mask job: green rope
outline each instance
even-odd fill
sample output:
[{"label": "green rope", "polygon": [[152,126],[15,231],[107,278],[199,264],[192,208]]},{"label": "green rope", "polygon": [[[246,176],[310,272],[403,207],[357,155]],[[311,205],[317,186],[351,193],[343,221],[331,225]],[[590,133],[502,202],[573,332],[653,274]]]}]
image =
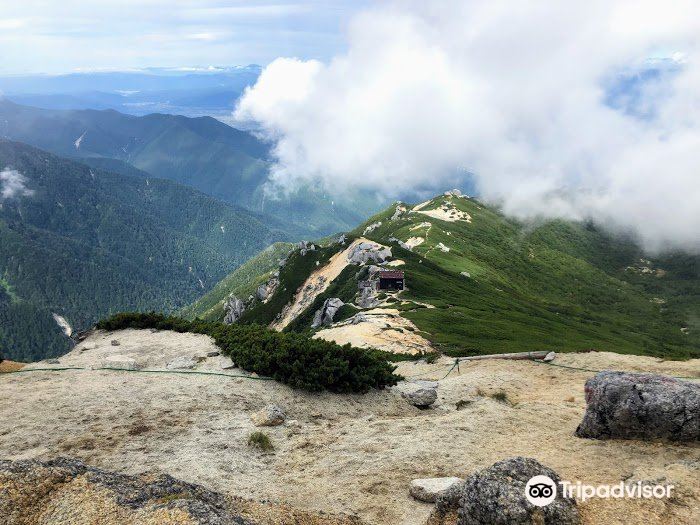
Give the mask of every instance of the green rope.
[{"label": "green rope", "polygon": [[[537,360],[530,360],[536,363],[541,364],[574,370],[591,372],[596,373],[602,372],[604,370],[597,370],[585,368],[576,367],[549,362]],[[669,376],[677,379],[694,380],[700,380],[700,377],[680,376]],[[652,372],[639,372],[633,371],[632,373],[654,373]]]},{"label": "green rope", "polygon": [[84,367],[59,367],[55,368],[44,368],[22,369],[6,373],[8,374],[24,373],[42,371],[62,371],[71,370],[94,371],[115,371],[124,372],[147,373],[181,374],[188,375],[209,375],[256,380],[261,380],[265,381],[274,380],[273,378],[265,377],[258,377],[236,374],[229,374],[217,372],[195,371],[173,370],[134,370],[121,368],[111,367],[88,368]]}]

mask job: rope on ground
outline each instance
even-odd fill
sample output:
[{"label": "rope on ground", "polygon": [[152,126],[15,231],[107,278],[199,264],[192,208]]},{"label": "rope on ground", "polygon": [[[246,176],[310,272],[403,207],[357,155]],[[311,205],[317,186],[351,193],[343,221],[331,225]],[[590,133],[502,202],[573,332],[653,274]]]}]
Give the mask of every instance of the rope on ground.
[{"label": "rope on ground", "polygon": [[459,359],[455,359],[455,363],[453,365],[447,373],[441,380],[443,380],[449,376],[449,375],[454,369],[459,367]]},{"label": "rope on ground", "polygon": [[218,372],[196,371],[172,370],[140,370],[111,367],[97,367],[93,368],[83,367],[57,367],[55,368],[40,368],[22,369],[5,373],[9,374],[24,373],[42,371],[66,371],[71,370],[94,371],[115,371],[122,372],[145,373],[183,374],[186,375],[209,375],[256,380],[269,381],[274,379],[267,377],[242,375],[238,374],[229,374]]},{"label": "rope on ground", "polygon": [[[550,362],[537,360],[529,360],[538,364],[543,364],[572,370],[583,371],[591,372],[596,373],[602,372],[604,370],[596,370],[587,368],[575,367],[566,365],[558,364]],[[682,376],[668,376],[676,379],[695,380],[700,380],[700,377]],[[622,371],[620,372],[639,373],[644,373],[655,374],[655,372],[645,372],[633,371]]]}]

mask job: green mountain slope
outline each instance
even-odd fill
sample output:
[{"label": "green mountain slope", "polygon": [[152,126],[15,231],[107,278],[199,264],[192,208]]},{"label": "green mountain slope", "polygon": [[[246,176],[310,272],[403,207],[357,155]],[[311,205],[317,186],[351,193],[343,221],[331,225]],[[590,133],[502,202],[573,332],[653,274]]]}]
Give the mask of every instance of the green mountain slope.
[{"label": "green mountain slope", "polygon": [[[403,261],[407,288],[383,306],[397,308],[437,350],[452,355],[466,355],[539,350],[576,351],[591,349],[677,358],[700,357],[700,257],[675,253],[655,258],[645,255],[632,240],[614,237],[590,224],[556,221],[524,224],[510,219],[473,199],[445,194],[415,208],[403,205],[404,213],[393,206],[352,231],[349,238],[362,236],[392,248],[393,258]],[[350,265],[287,329],[308,330],[313,311],[328,297],[338,297],[347,302],[355,299],[359,267]],[[272,315],[265,308],[250,311],[244,322],[268,322]],[[295,283],[281,283],[280,288],[299,286]],[[316,252],[305,257],[319,257]]]},{"label": "green mountain slope", "polygon": [[132,309],[172,311],[189,303],[262,248],[283,237],[282,232],[270,230],[252,215],[187,187],[166,180],[119,175],[67,160],[22,144],[0,140],[0,169],[7,174],[0,184],[9,189],[9,178],[20,182],[25,191],[15,191],[0,198],[0,343],[6,356],[16,359],[33,359],[60,354],[68,348],[69,340],[63,336],[52,314],[62,315],[74,329],[80,329],[113,312]]},{"label": "green mountain slope", "polygon": [[250,259],[223,279],[210,291],[195,302],[180,311],[180,315],[188,319],[199,318],[210,321],[221,321],[225,315],[223,306],[226,299],[231,294],[243,299],[253,294],[258,286],[268,280],[284,258],[292,251],[294,244],[279,242],[270,246]]},{"label": "green mountain slope", "polygon": [[268,147],[249,133],[238,130],[210,117],[190,118],[178,115],[152,114],[140,117],[123,114],[113,110],[48,110],[19,105],[0,98],[0,136],[29,144],[65,157],[91,159],[91,164],[118,172],[124,171],[116,162],[126,163],[152,176],[171,180],[190,186],[216,198],[271,217],[270,224],[281,223],[289,233],[298,237],[323,235],[350,228],[381,207],[377,201],[362,195],[355,195],[346,203],[336,202],[322,191],[310,185],[284,195],[267,195],[264,186],[269,176]]}]

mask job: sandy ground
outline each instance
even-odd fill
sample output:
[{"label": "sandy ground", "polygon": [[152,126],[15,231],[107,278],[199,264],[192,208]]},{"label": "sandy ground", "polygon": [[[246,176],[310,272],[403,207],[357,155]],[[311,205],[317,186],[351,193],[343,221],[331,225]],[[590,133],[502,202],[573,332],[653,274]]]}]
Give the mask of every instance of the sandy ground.
[{"label": "sandy ground", "polygon": [[295,294],[293,301],[284,308],[282,316],[280,320],[271,324],[271,328],[281,331],[308,307],[312,304],[316,297],[325,291],[331,283],[345,268],[348,264],[348,255],[355,246],[363,242],[369,243],[376,246],[380,246],[379,244],[364,238],[359,238],[354,241],[344,250],[333,255],[327,264],[312,272]]},{"label": "sandy ground", "polygon": [[421,237],[410,237],[405,241],[405,245],[408,247],[409,251],[425,242],[425,238]]},{"label": "sandy ground", "polygon": [[318,331],[313,337],[337,342],[342,345],[348,343],[361,348],[374,348],[394,353],[405,354],[411,354],[428,353],[433,351],[430,342],[420,335],[416,326],[409,320],[401,317],[398,310],[389,308],[378,308],[362,311],[360,315],[368,320],[354,325],[351,319],[335,324],[329,328]]},{"label": "sandy ground", "polygon": [[463,221],[471,223],[472,219],[468,213],[458,209],[454,204],[448,203],[443,203],[440,207],[432,210],[426,210],[413,208],[413,211],[427,216],[449,222]]},{"label": "sandy ground", "polygon": [[[491,360],[463,363],[445,378],[453,363],[445,358],[433,364],[402,363],[399,372],[412,378],[440,379],[438,407],[421,411],[409,405],[393,390],[346,396],[297,392],[276,382],[214,376],[96,371],[32,372],[0,375],[0,399],[12,401],[0,403],[0,459],[47,458],[63,455],[77,457],[94,465],[126,473],[161,472],[223,492],[251,498],[286,502],[301,509],[355,513],[370,523],[423,525],[433,506],[410,499],[407,488],[413,478],[456,475],[462,477],[504,458],[520,455],[533,457],[556,470],[564,479],[596,484],[641,479],[673,484],[677,488],[671,501],[591,500],[580,506],[585,524],[700,523],[700,444],[677,445],[631,441],[600,441],[575,438],[573,433],[584,412],[583,384],[594,373],[535,363]],[[205,354],[214,347],[208,336],[129,330],[110,334],[98,333],[87,339],[61,360],[61,365],[97,366],[109,355],[142,354],[155,367],[185,353]],[[700,361],[664,362],[655,359],[600,353],[557,356],[555,364],[593,369],[614,368],[700,377]],[[253,429],[249,414],[269,403],[279,403],[301,425],[297,431],[291,424],[266,429],[276,448],[273,454],[252,451],[245,443]],[[505,391],[509,404],[490,398],[490,393]],[[215,368],[207,359],[199,366]]]}]

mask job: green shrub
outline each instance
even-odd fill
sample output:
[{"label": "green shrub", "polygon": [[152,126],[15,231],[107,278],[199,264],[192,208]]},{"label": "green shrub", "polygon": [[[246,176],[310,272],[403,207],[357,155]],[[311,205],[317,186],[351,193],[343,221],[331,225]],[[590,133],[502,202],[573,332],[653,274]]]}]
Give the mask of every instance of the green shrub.
[{"label": "green shrub", "polygon": [[151,328],[203,334],[211,336],[219,347],[242,369],[272,378],[293,387],[311,391],[327,390],[339,393],[364,393],[371,389],[394,385],[403,378],[393,373],[396,368],[379,354],[375,352],[313,338],[307,335],[295,333],[280,333],[258,325],[228,325],[196,319],[192,321],[155,313],[121,313],[98,323],[97,328],[109,331],[128,328],[144,329]]},{"label": "green shrub", "polygon": [[260,431],[256,431],[251,434],[248,439],[248,445],[254,448],[256,448],[262,451],[267,452],[273,451],[274,447],[268,435]]}]

